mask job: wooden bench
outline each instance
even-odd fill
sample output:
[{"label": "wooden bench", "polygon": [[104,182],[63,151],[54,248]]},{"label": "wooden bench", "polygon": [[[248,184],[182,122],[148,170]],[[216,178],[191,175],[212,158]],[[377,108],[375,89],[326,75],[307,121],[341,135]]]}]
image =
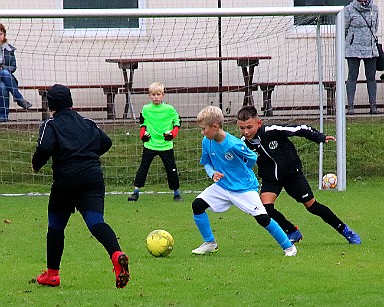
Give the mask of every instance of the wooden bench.
[{"label": "wooden bench", "polygon": [[[209,93],[242,92],[246,92],[247,90],[245,86],[201,86],[197,87],[165,87],[165,94],[191,93]],[[113,86],[109,88],[109,89],[113,95],[120,94],[124,94],[129,90],[125,87],[119,86]],[[149,94],[148,88],[133,88],[130,90],[130,94]],[[257,90],[256,85],[252,85],[252,91]]]},{"label": "wooden bench", "polygon": [[[219,63],[219,67],[223,61],[236,61],[238,67],[240,67],[243,75],[244,84],[240,86],[224,86],[222,83],[222,72],[219,68],[218,73],[219,86],[197,87],[186,87],[170,88],[166,89],[167,93],[200,93],[219,92],[217,93],[228,92],[230,88],[234,91],[244,91],[244,105],[254,104],[252,92],[256,87],[252,85],[255,68],[259,65],[260,60],[270,60],[272,56],[238,56],[234,57],[230,56],[224,56],[222,57],[186,57],[164,58],[130,58],[124,59],[120,58],[110,59],[106,59],[106,62],[118,64],[118,68],[122,70],[124,85],[124,89],[115,93],[124,93],[126,97],[126,101],[123,118],[127,118],[129,110],[132,114],[133,119],[135,119],[135,115],[131,101],[131,95],[142,93],[139,91],[135,91],[133,84],[134,73],[139,64],[150,63],[154,63],[177,62],[181,63],[188,62],[202,62],[215,61]],[[219,99],[220,108],[222,106],[221,98]]]},{"label": "wooden bench", "polygon": [[[118,89],[123,87],[123,85],[113,84],[108,84],[102,85],[99,84],[95,85],[67,85],[71,89],[102,89],[107,98],[106,106],[80,107],[74,106],[74,110],[82,112],[93,111],[99,111],[107,113],[107,119],[115,119],[116,117],[114,101],[114,97]],[[42,113],[42,120],[48,119],[50,117],[47,98],[47,92],[50,88],[50,86],[19,86],[19,89],[28,90],[37,90],[42,100],[42,108],[35,108],[33,107],[27,110],[21,109],[16,109],[10,108],[10,113],[19,112],[37,112]]]},{"label": "wooden bench", "polygon": [[[273,116],[273,111],[283,111],[292,110],[293,107],[282,106],[274,107],[272,105],[272,94],[276,86],[288,86],[295,85],[293,86],[308,85],[317,85],[320,83],[316,81],[299,81],[297,82],[262,82],[254,83],[255,87],[259,87],[263,94],[263,105],[261,109],[264,113],[264,116]],[[326,109],[328,115],[335,114],[335,92],[336,82],[323,82],[324,89],[327,91],[327,100]],[[318,106],[301,106],[296,109],[305,110],[315,110],[319,108]]]},{"label": "wooden bench", "polygon": [[[273,111],[288,111],[294,108],[291,106],[280,106],[272,107],[272,94],[276,86],[307,85],[317,85],[320,83],[317,81],[303,81],[301,82],[263,82],[253,83],[255,89],[259,87],[263,94],[263,105],[261,109],[264,113],[264,116],[273,116]],[[327,115],[334,115],[336,111],[336,81],[323,81],[323,86],[326,91],[326,105],[325,107]],[[318,110],[319,106],[314,105],[312,106],[299,106],[295,109],[302,110]],[[368,105],[362,105],[354,104],[355,109],[364,109],[370,106]],[[366,80],[358,80],[357,83],[366,83]],[[376,80],[377,83],[384,83],[384,80]],[[376,105],[379,107],[382,107],[381,103]]]},{"label": "wooden bench", "polygon": [[[78,107],[74,106],[74,111],[84,112],[91,111],[98,112],[98,111],[107,113],[107,119],[116,119],[115,108],[115,96],[118,94],[127,94],[128,88],[121,84],[111,84],[109,85],[69,85],[69,89],[96,89],[101,88],[107,99],[106,106]],[[249,90],[244,86],[201,86],[199,87],[170,87],[165,89],[165,92],[173,94],[180,93],[213,93],[236,92],[245,92]],[[10,108],[10,113],[25,112],[31,112],[42,113],[42,120],[48,119],[50,116],[47,98],[47,92],[51,86],[19,86],[19,89],[28,90],[37,90],[42,100],[42,108],[37,108],[33,107],[27,110],[19,108]],[[148,88],[132,88],[130,94],[148,94]],[[252,85],[252,90],[256,90],[258,89]]]},{"label": "wooden bench", "polygon": [[[336,82],[334,81],[325,81],[327,82],[323,82],[325,89],[326,87],[327,93],[327,106],[329,105],[328,104],[333,107],[334,110],[336,105],[335,99],[336,97]],[[354,103],[354,108],[357,109],[365,109],[369,108],[369,106],[368,102],[364,104],[358,104]],[[367,81],[365,80],[358,80],[357,83],[360,84],[367,83]],[[384,83],[384,80],[379,79],[375,81],[377,82],[375,83]],[[384,104],[377,104],[378,109],[379,108],[383,108]]]},{"label": "wooden bench", "polygon": [[[202,86],[198,87],[165,87],[165,94],[192,93],[196,94],[202,93],[217,93],[240,92],[244,92],[246,98],[250,90],[244,86]],[[132,95],[137,94],[149,94],[148,88],[131,88],[129,91],[129,88],[115,85],[108,88],[109,92],[107,98],[109,100],[109,104],[114,105],[115,97],[118,94]],[[127,118],[128,112],[130,108],[134,120],[135,118],[135,114],[133,110],[132,104],[129,98],[129,104],[126,103],[124,114],[123,118]],[[250,88],[252,92],[258,89],[253,85]]]}]

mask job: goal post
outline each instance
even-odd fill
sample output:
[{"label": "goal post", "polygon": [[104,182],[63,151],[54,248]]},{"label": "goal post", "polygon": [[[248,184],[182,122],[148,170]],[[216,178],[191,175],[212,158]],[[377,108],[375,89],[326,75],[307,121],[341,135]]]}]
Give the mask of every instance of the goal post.
[{"label": "goal post", "polygon": [[[315,6],[309,7],[180,8],[148,9],[43,9],[21,10],[3,9],[1,22],[9,27],[9,41],[18,49],[16,55],[19,64],[17,74],[23,93],[34,97],[35,112],[22,112],[16,109],[8,125],[1,125],[0,129],[20,131],[37,124],[41,119],[40,113],[43,108],[43,88],[56,83],[73,85],[74,105],[80,107],[81,112],[96,120],[112,134],[117,149],[109,157],[108,161],[123,161],[129,166],[106,164],[105,169],[107,179],[116,184],[129,185],[137,168],[142,144],[137,137],[137,119],[123,112],[129,101],[137,113],[148,100],[145,90],[153,81],[162,81],[170,91],[165,98],[176,107],[185,123],[186,135],[194,137],[193,141],[176,140],[176,157],[182,180],[188,183],[198,182],[202,173],[198,164],[200,137],[192,123],[199,109],[211,103],[222,107],[228,123],[233,125],[237,110],[247,101],[255,104],[261,114],[266,115],[266,103],[272,103],[273,117],[262,116],[265,122],[294,123],[304,118],[321,130],[335,123],[337,142],[335,152],[328,151],[321,145],[317,159],[312,149],[304,144],[302,148],[304,164],[313,164],[318,159],[316,176],[320,185],[323,172],[336,169],[338,178],[337,190],[346,190],[346,163],[344,31],[344,15],[342,6]],[[136,28],[129,29],[65,28],[64,18],[87,18],[92,17],[116,17],[137,18],[139,22]],[[3,163],[20,163],[18,167],[0,170],[0,181],[7,183],[17,181],[45,182],[50,172],[30,175],[26,169],[26,163],[3,159]],[[331,15],[335,17],[334,25],[309,25],[300,23],[300,17]],[[324,79],[334,83],[335,113],[329,115],[326,110],[330,97],[325,95]],[[155,164],[152,182],[159,183],[164,173],[161,164]],[[12,135],[3,135],[10,149],[2,149],[4,156],[13,157]],[[31,131],[28,143],[23,145],[23,158],[27,157],[26,148],[32,148],[36,131]],[[138,59],[139,63],[126,62],[110,63],[106,59]],[[115,108],[108,114],[114,118],[106,118],[103,104]],[[223,66],[220,85],[218,78],[218,62]],[[324,166],[323,161],[324,154],[333,157]],[[243,65],[236,58],[248,58],[247,64]],[[251,56],[260,56],[255,62],[249,63]],[[246,101],[247,90],[252,99]],[[224,104],[219,100],[220,95],[224,96]],[[218,17],[222,21],[218,30]],[[218,42],[222,51],[218,55]],[[128,83],[133,77],[133,87]],[[247,85],[247,76],[252,81]],[[93,89],[99,85],[97,92]],[[187,159],[195,161],[186,163]],[[172,62],[172,58],[180,60]]]}]

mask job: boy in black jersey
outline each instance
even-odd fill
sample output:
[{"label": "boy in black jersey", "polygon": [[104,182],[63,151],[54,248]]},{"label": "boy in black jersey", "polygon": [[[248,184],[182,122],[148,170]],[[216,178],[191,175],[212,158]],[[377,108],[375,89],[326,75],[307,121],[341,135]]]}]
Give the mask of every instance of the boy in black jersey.
[{"label": "boy in black jersey", "polygon": [[361,240],[358,234],[351,229],[343,222],[326,206],[317,202],[314,196],[309,184],[302,171],[302,164],[297,152],[293,144],[288,138],[292,136],[300,136],[317,143],[327,142],[331,140],[336,141],[335,137],[331,136],[327,136],[311,127],[305,125],[293,126],[282,126],[276,125],[264,126],[257,114],[257,109],[253,106],[245,106],[237,113],[237,124],[243,139],[249,148],[257,152],[258,156],[257,162],[258,170],[258,175],[262,181],[260,196],[269,216],[275,220],[287,234],[290,239],[293,243],[300,241],[302,237],[298,229],[284,217],[285,216],[274,208],[275,201],[282,190],[284,188],[287,193],[298,202],[303,203],[306,208],[309,212],[322,218],[327,223],[347,239],[350,244],[360,244]]},{"label": "boy in black jersey", "polygon": [[[116,288],[125,288],[130,278],[128,267],[128,256],[122,252],[114,232],[108,224],[104,222],[104,204],[105,186],[99,158],[111,148],[112,140],[90,120],[82,117],[72,109],[72,98],[69,88],[59,84],[54,84],[47,93],[48,105],[50,110],[54,112],[53,117],[47,120],[41,125],[36,150],[33,156],[32,165],[34,171],[39,171],[52,156],[53,182],[48,207],[47,258],[47,270],[35,278],[39,284],[50,286],[60,286],[59,268],[64,248],[64,232],[71,214],[78,210],[81,214],[88,228],[92,234],[103,246],[107,251],[113,264],[116,277]],[[88,261],[94,261],[93,257]]]}]

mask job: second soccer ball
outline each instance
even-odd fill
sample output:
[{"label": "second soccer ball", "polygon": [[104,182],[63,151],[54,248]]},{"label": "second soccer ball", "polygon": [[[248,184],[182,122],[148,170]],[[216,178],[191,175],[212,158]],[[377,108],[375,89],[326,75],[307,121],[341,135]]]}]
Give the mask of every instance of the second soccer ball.
[{"label": "second soccer ball", "polygon": [[322,181],[322,185],[323,189],[335,189],[337,186],[337,176],[334,174],[330,173],[325,175],[324,174]]}]

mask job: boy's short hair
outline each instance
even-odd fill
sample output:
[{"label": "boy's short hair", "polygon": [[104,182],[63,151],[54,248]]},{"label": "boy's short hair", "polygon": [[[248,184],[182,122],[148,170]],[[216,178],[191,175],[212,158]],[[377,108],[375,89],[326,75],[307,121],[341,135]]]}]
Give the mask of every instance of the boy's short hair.
[{"label": "boy's short hair", "polygon": [[200,123],[204,123],[207,125],[211,126],[214,124],[218,124],[221,128],[223,125],[224,120],[224,116],[221,109],[219,107],[213,106],[207,106],[198,113],[197,117],[197,121],[200,125]]},{"label": "boy's short hair", "polygon": [[164,94],[164,86],[163,84],[158,82],[155,82],[151,84],[148,89],[150,95],[151,94],[152,94],[160,92],[163,94]]},{"label": "boy's short hair", "polygon": [[258,115],[257,110],[253,105],[246,105],[248,106],[244,106],[238,111],[237,115],[237,119],[241,121],[245,121],[251,118],[257,118]]}]

